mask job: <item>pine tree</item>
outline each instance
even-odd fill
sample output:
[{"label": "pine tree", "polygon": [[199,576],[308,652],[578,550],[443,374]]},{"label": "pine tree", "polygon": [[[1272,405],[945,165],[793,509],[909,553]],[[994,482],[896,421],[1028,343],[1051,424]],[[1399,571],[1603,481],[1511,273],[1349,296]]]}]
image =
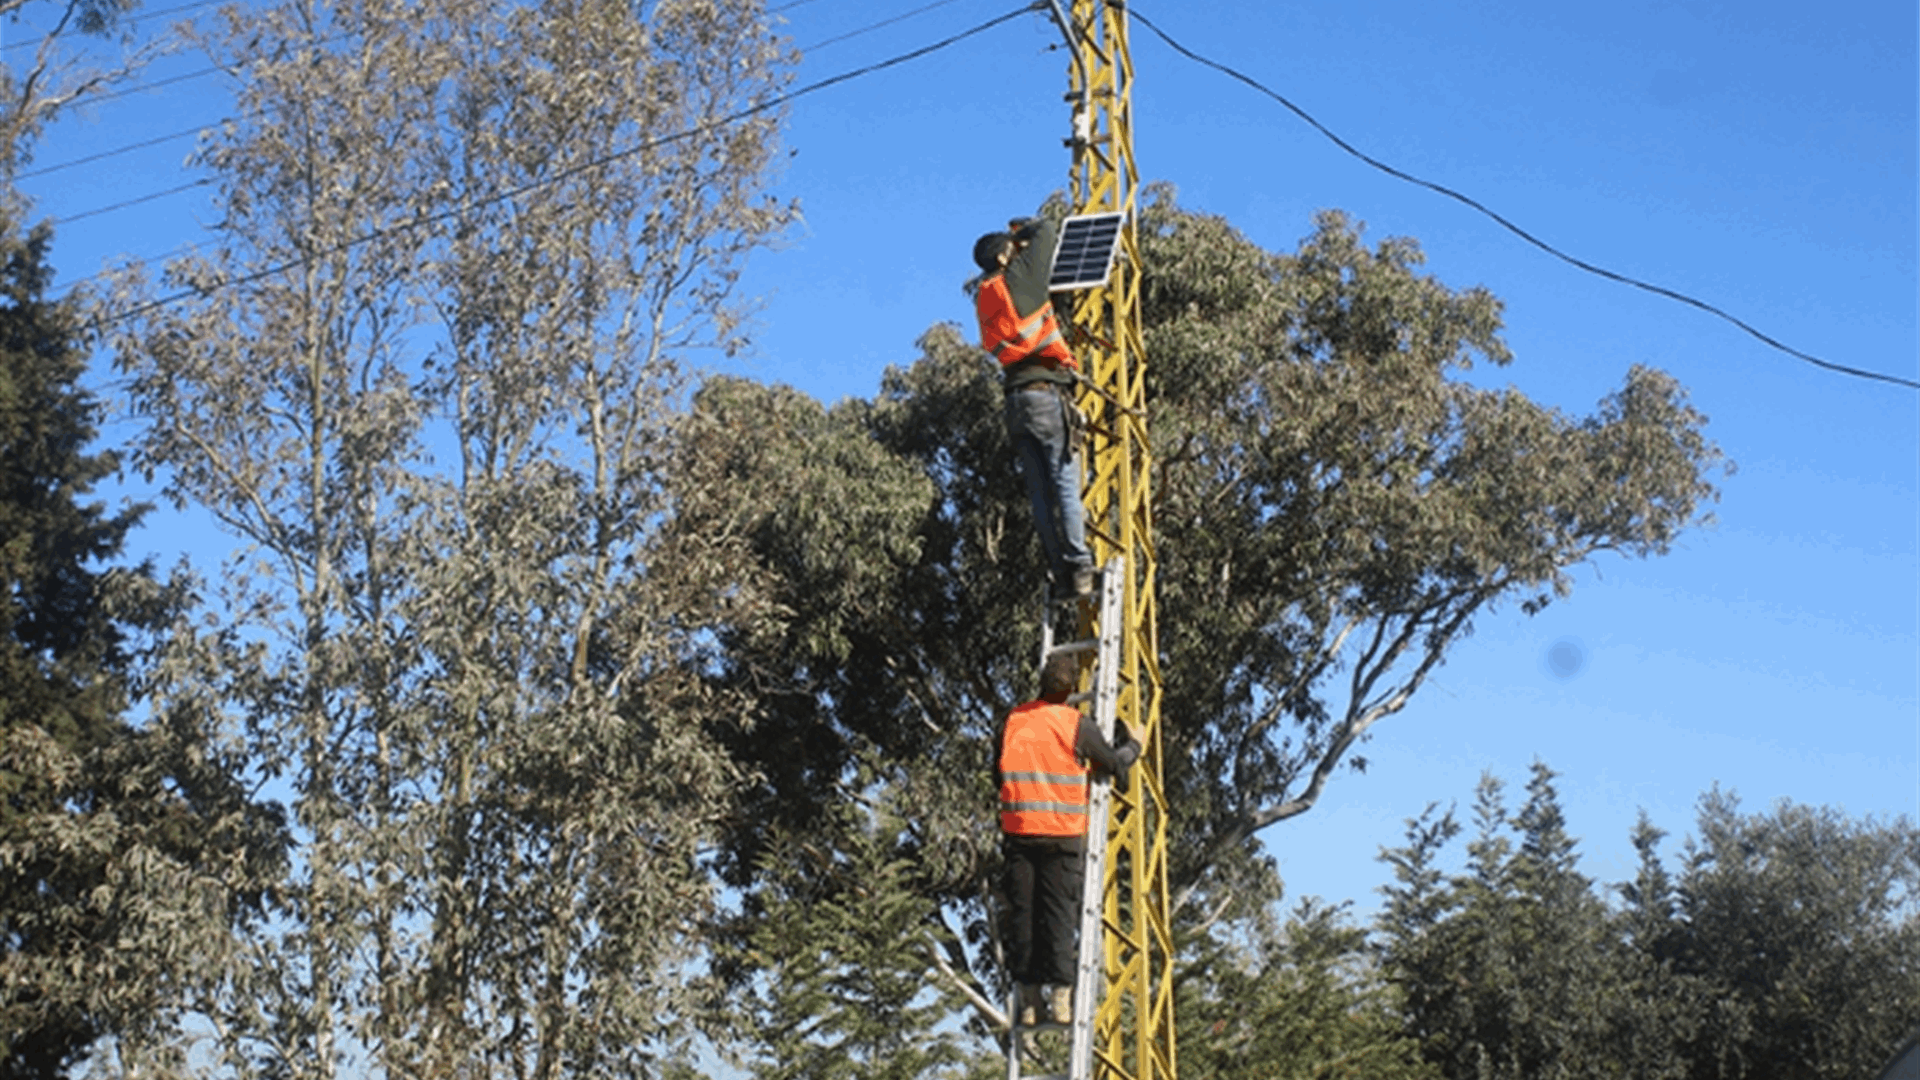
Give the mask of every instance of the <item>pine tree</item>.
[{"label": "pine tree", "polygon": [[1221,928],[1182,948],[1185,959],[1177,983],[1182,994],[1175,1010],[1180,1022],[1179,1067],[1181,1075],[1209,1080],[1429,1080],[1442,1076],[1437,1067],[1421,1059],[1419,1041],[1403,1031],[1397,994],[1370,959],[1365,930],[1348,922],[1344,909],[1309,899],[1300,903],[1282,926],[1271,927],[1256,919],[1248,942],[1234,925]]},{"label": "pine tree", "polygon": [[[123,632],[100,603],[102,573],[92,566],[117,552],[137,516],[131,509],[115,515],[79,500],[115,465],[111,455],[85,452],[94,434],[91,402],[75,385],[82,370],[71,309],[45,301],[47,230],[41,229],[23,239],[10,231],[0,242],[0,579],[0,753],[0,838],[10,854],[0,866],[0,890],[10,971],[48,967],[90,929],[74,910],[98,879],[97,866],[78,867],[55,851],[26,854],[44,822],[61,811],[84,759],[122,735],[112,673],[124,663]],[[0,1036],[5,1042],[5,1071],[12,1075],[53,1075],[99,1034],[98,1019],[71,994],[31,978],[0,1001]]]},{"label": "pine tree", "polygon": [[1707,985],[1691,1051],[1694,1077],[1724,1080],[1832,1080],[1874,1075],[1920,1021],[1920,833],[1910,820],[1848,819],[1835,809],[1781,802],[1763,814],[1741,814],[1736,796],[1715,788],[1700,798],[1696,836],[1688,839],[1674,890],[1673,946],[1676,969]]},{"label": "pine tree", "polygon": [[144,642],[172,618],[183,598],[155,582],[147,568],[110,568],[142,509],[110,510],[86,497],[117,465],[112,452],[94,452],[96,403],[77,383],[84,369],[77,304],[47,299],[49,230],[43,226],[24,236],[0,213],[0,773],[0,1078],[62,1076],[102,1035],[117,1035],[123,1063],[145,1053],[153,1063],[181,1058],[164,1032],[197,987],[209,986],[226,947],[225,930],[247,894],[244,882],[272,864],[274,819],[247,800],[189,711],[134,726],[126,719]]},{"label": "pine tree", "polygon": [[1426,1055],[1457,1080],[1565,1080],[1622,1075],[1609,1027],[1624,978],[1609,914],[1589,879],[1578,872],[1574,840],[1567,832],[1550,768],[1535,762],[1526,801],[1516,814],[1506,808],[1499,779],[1483,777],[1476,802],[1477,835],[1467,844],[1467,870],[1438,884],[1430,867],[1447,831],[1415,826],[1409,847],[1389,854],[1401,877],[1382,919],[1386,968],[1407,994],[1409,1030],[1423,1040]]}]

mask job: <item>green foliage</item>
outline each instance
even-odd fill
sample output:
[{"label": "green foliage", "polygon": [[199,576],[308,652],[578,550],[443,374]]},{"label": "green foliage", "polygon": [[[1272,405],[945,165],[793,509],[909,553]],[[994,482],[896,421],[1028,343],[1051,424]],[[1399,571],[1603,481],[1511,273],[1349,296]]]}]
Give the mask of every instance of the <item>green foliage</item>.
[{"label": "green foliage", "polygon": [[85,497],[117,466],[114,454],[89,452],[97,406],[76,384],[83,370],[76,303],[47,301],[49,232],[44,226],[21,238],[10,219],[0,221],[0,1077],[60,1077],[103,1036],[117,1036],[121,1063],[178,1064],[180,1048],[170,1042],[170,1023],[213,989],[220,959],[234,951],[229,922],[254,902],[278,852],[274,814],[251,803],[197,715],[185,710],[157,716],[136,728],[125,717],[142,669],[152,670],[149,640],[175,617],[187,598],[153,581],[148,568],[107,569],[142,512],[136,508],[113,513]]},{"label": "green foliage", "polygon": [[733,960],[770,974],[741,993],[739,1021],[757,1034],[751,1045],[753,1075],[761,1080],[936,1080],[965,1076],[981,1050],[948,1022],[959,1002],[953,982],[936,977],[936,959],[949,953],[948,932],[913,860],[898,855],[896,838],[910,827],[897,809],[850,798],[832,809],[836,835],[850,839],[839,851],[828,850],[806,835],[781,835],[772,841],[765,859],[769,886],[754,895],[742,924],[749,929]]},{"label": "green foliage", "polygon": [[1675,970],[1705,983],[1707,1002],[1691,1047],[1697,1077],[1763,1080],[1831,1080],[1872,1075],[1920,1024],[1920,834],[1910,822],[1853,821],[1830,809],[1780,803],[1764,814],[1741,815],[1736,798],[1715,789],[1700,799],[1696,837],[1688,839],[1673,897],[1675,931],[1663,944]]},{"label": "green foliage", "polygon": [[1270,928],[1256,921],[1248,935],[1214,932],[1182,945],[1177,997],[1179,1074],[1194,1080],[1433,1080],[1442,1073],[1420,1058],[1418,1042],[1403,1033],[1396,997],[1373,968],[1364,930],[1347,922],[1341,909],[1310,900],[1303,902],[1281,928]]},{"label": "green foliage", "polygon": [[1383,970],[1404,995],[1406,1030],[1448,1078],[1640,1077],[1712,1080],[1872,1076],[1920,1022],[1920,836],[1910,823],[1851,822],[1837,813],[1781,803],[1769,815],[1740,815],[1735,800],[1716,791],[1702,797],[1697,827],[1677,875],[1658,859],[1659,831],[1643,818],[1632,836],[1642,861],[1634,879],[1617,887],[1624,904],[1610,909],[1578,870],[1548,770],[1536,763],[1526,806],[1510,817],[1496,779],[1483,780],[1476,805],[1477,830],[1460,873],[1440,872],[1438,859],[1458,831],[1450,816],[1428,814],[1410,825],[1408,844],[1385,855],[1397,874],[1379,923]]},{"label": "green foliage", "polygon": [[1498,780],[1484,778],[1475,803],[1476,834],[1468,844],[1466,872],[1441,881],[1432,869],[1439,847],[1455,833],[1445,819],[1415,823],[1408,847],[1392,853],[1398,884],[1390,889],[1382,919],[1385,971],[1406,993],[1408,1030],[1420,1037],[1426,1056],[1449,1076],[1501,1080],[1619,1076],[1610,1043],[1609,1008],[1620,997],[1607,910],[1576,867],[1573,840],[1566,835],[1550,770],[1536,762],[1526,802],[1516,816],[1508,813]]},{"label": "green foliage", "polygon": [[953,716],[950,703],[894,663],[895,643],[920,636],[902,621],[915,613],[895,606],[897,580],[920,561],[918,528],[934,495],[933,487],[913,465],[890,455],[869,436],[868,406],[851,400],[829,409],[790,389],[716,377],[699,390],[686,431],[673,527],[674,545],[700,547],[729,569],[733,617],[720,629],[717,658],[726,681],[753,701],[752,725],[720,733],[734,753],[757,764],[756,782],[742,793],[739,826],[723,865],[736,883],[749,877],[770,820],[802,834],[830,816],[844,796],[841,786],[863,741],[900,758],[917,758]]}]

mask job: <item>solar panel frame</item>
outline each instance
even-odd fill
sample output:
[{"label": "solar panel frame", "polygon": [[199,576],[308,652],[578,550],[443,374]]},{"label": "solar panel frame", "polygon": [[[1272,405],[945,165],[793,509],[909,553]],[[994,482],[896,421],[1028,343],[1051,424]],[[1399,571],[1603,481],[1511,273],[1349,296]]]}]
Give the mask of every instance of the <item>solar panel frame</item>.
[{"label": "solar panel frame", "polygon": [[1117,250],[1125,215],[1123,211],[1071,216],[1062,222],[1049,278],[1049,291],[1058,291],[1104,286],[1109,277]]}]

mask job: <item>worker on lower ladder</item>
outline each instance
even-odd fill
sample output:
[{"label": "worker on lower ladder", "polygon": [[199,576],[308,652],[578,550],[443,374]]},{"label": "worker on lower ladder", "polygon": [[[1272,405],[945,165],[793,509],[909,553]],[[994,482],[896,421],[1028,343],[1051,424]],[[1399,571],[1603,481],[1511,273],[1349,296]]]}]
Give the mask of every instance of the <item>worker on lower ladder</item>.
[{"label": "worker on lower ladder", "polygon": [[1076,934],[1086,853],[1089,775],[1113,775],[1124,788],[1127,768],[1139,758],[1139,739],[1122,724],[1117,734],[1118,745],[1110,744],[1091,717],[1067,702],[1079,682],[1079,659],[1069,652],[1056,652],[1042,665],[1040,698],[1014,708],[1003,722],[997,746],[997,776],[1005,868],[1003,885],[1007,906],[1002,936],[1011,976],[1019,987],[1017,1024],[1028,1027],[1047,1020],[1062,1025],[1072,1023],[1071,987],[1075,979]]}]

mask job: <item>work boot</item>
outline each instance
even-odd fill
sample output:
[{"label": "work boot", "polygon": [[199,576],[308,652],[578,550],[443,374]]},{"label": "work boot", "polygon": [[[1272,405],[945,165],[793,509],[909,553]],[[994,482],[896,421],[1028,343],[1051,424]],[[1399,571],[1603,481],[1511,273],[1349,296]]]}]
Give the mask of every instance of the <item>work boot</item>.
[{"label": "work boot", "polygon": [[1055,1024],[1070,1025],[1073,1020],[1071,1004],[1071,990],[1069,986],[1061,985],[1053,988],[1051,992],[1050,1006],[1051,1018]]},{"label": "work boot", "polygon": [[1021,984],[1018,990],[1019,1005],[1018,1024],[1023,1027],[1034,1027],[1038,1021],[1038,1012],[1044,996],[1042,986],[1035,984]]},{"label": "work boot", "polygon": [[1089,566],[1079,566],[1074,569],[1072,577],[1074,594],[1078,597],[1085,598],[1091,596],[1093,591],[1095,575],[1093,569]]}]

